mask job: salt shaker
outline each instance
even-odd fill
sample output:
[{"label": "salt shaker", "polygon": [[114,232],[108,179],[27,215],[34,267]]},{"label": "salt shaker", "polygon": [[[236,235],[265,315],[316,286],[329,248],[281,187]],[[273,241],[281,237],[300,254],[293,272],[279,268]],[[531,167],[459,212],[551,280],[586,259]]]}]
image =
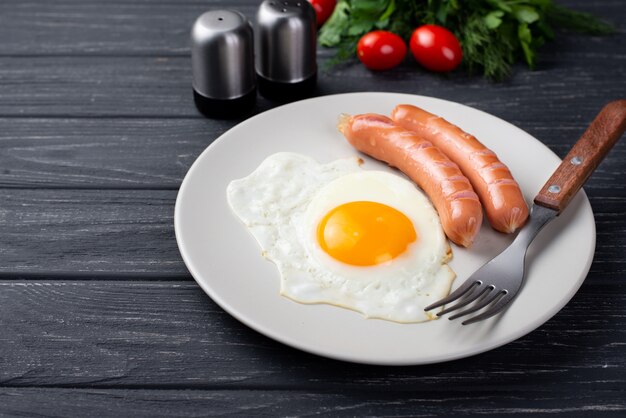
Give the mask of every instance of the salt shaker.
[{"label": "salt shaker", "polygon": [[307,0],[264,0],[258,10],[255,31],[255,47],[257,80],[260,94],[269,99],[283,101],[295,100],[311,95],[315,89],[317,78],[316,49],[316,16],[313,8]]},{"label": "salt shaker", "polygon": [[256,102],[256,79],[254,67],[254,53],[253,30],[248,20],[239,12],[227,10],[213,10],[203,14],[195,21],[191,33],[191,43],[194,101],[199,111],[209,117],[227,118],[240,116],[250,110]]}]

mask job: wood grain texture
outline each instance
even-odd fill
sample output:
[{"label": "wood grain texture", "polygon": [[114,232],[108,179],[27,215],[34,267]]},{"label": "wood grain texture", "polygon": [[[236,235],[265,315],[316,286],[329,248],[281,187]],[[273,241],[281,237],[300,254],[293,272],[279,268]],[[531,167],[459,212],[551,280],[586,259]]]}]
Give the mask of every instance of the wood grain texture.
[{"label": "wood grain texture", "polygon": [[[129,2],[123,1],[59,1],[54,3],[38,1],[5,0],[0,5],[0,55],[128,55],[189,55],[189,33],[194,20],[202,13],[210,9],[233,9],[241,11],[251,20],[259,2],[236,0],[179,1],[145,0]],[[82,34],[79,40],[77,34]]]},{"label": "wood grain texture", "polygon": [[50,119],[19,118],[15,119],[0,119],[0,188],[33,188],[150,189],[177,190],[188,169],[201,152],[220,135],[233,125],[233,121],[212,121],[205,119],[84,119],[80,118]]},{"label": "wood grain texture", "polygon": [[[0,118],[0,188],[64,188],[177,189],[189,168],[198,155],[219,136],[234,125],[235,121],[213,121],[201,118],[180,119],[110,118]],[[544,110],[532,107],[522,121],[514,111],[496,112],[506,120],[513,121],[520,127],[536,137],[561,157],[565,155],[593,117],[593,112],[582,114],[577,122],[555,124],[532,119],[543,117]],[[591,178],[585,189],[592,197],[595,190],[610,186],[620,190],[626,186],[619,180],[626,176],[626,141],[621,140],[616,145]],[[557,119],[571,117],[570,111],[555,113]]]},{"label": "wood grain texture", "polygon": [[[116,57],[28,56],[3,58],[0,63],[0,116],[108,117],[201,117],[194,106],[192,99],[190,57]],[[626,81],[621,77],[626,71],[626,55],[615,55],[609,68],[603,62],[606,57],[596,57],[594,53],[572,52],[576,49],[573,45],[561,45],[567,52],[552,51],[538,71],[530,71],[518,66],[514,77],[507,83],[495,84],[479,78],[458,74],[445,77],[422,72],[409,61],[390,73],[373,73],[358,65],[343,66],[320,74],[316,95],[361,91],[383,91],[411,93],[437,97],[466,104],[497,115],[514,114],[523,121],[531,113],[536,113],[534,121],[555,124],[554,114],[563,115],[557,122],[566,124],[576,121],[583,115],[595,115],[606,102],[620,97],[620,91],[626,90]],[[269,109],[273,104],[261,98],[256,107],[257,112]],[[616,50],[620,48],[620,37],[603,40]],[[592,41],[578,39],[580,45],[588,45]]]},{"label": "wood grain texture", "polygon": [[[92,278],[108,278],[115,276],[121,279],[135,280],[142,277],[158,279],[172,275],[182,279],[190,279],[174,239],[173,218],[176,190],[86,190],[42,189],[28,190],[10,188],[0,190],[0,278],[36,278],[47,273],[59,278],[88,275]],[[613,281],[618,277],[626,275],[626,218],[623,213],[626,202],[626,189],[596,188],[591,200],[596,219],[597,237],[596,253],[590,276],[598,280]]]},{"label": "wood grain texture", "polygon": [[514,393],[494,392],[490,389],[472,391],[472,397],[465,391],[421,391],[417,393],[380,393],[370,390],[343,392],[248,390],[151,390],[45,389],[2,388],[0,392],[0,415],[50,417],[69,416],[117,417],[122,416],[145,417],[260,416],[327,416],[350,417],[358,416],[413,417],[425,417],[442,416],[447,413],[451,416],[527,416],[539,414],[560,417],[623,416],[626,406],[623,398],[619,392],[604,390],[577,395],[562,392],[546,394],[541,391],[531,391],[537,398],[520,397]]},{"label": "wood grain texture", "polygon": [[[249,19],[253,19],[259,1],[241,0],[136,0],[132,2],[115,0],[105,2],[98,0],[64,0],[51,2],[31,0],[3,0],[0,4],[0,55],[169,55],[189,54],[189,30],[197,16],[209,9],[235,9],[245,14]],[[617,25],[622,24],[623,4],[620,0],[606,0],[599,2],[584,0],[560,0],[559,3],[581,11],[589,11]]]},{"label": "wood grain texture", "polygon": [[145,273],[157,278],[170,274],[187,278],[188,274],[180,257],[174,237],[173,216],[176,191],[62,190],[23,190],[9,189],[0,191],[0,277],[8,277],[12,274],[19,274],[45,272],[65,275],[83,271],[93,273],[96,277],[114,272],[135,277],[137,273]]},{"label": "wood grain texture", "polygon": [[371,391],[404,393],[410,397],[423,392],[470,393],[475,389],[513,395],[526,400],[575,392],[585,387],[624,391],[626,387],[626,357],[622,354],[626,341],[626,283],[615,280],[613,284],[598,285],[587,282],[570,303],[551,320],[534,332],[508,345],[470,359],[418,367],[377,367],[345,363],[321,358],[286,347],[250,330],[216,306],[195,283],[96,281],[0,281],[0,387],[35,386],[99,388],[228,389],[329,392]]}]

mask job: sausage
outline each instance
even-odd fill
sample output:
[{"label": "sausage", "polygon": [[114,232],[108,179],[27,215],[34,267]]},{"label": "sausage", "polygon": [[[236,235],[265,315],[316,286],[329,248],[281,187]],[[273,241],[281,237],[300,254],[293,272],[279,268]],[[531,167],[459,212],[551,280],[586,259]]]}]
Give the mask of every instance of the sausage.
[{"label": "sausage", "polygon": [[450,240],[457,244],[467,247],[472,243],[481,226],[483,214],[479,200],[469,181],[462,173],[458,166],[448,158],[433,144],[414,133],[397,125],[388,117],[375,114],[364,114],[355,116],[341,115],[338,127],[350,144],[360,151],[376,159],[381,160],[402,171],[412,180],[420,186],[430,198],[438,212],[444,231]]},{"label": "sausage", "polygon": [[444,119],[412,105],[398,105],[392,112],[391,117],[395,123],[413,132],[431,142],[459,166],[464,175],[469,179],[484,206],[487,218],[494,229],[506,233],[511,233],[524,224],[528,216],[528,208],[518,184],[507,167],[498,158],[494,152],[487,148],[474,137]]}]

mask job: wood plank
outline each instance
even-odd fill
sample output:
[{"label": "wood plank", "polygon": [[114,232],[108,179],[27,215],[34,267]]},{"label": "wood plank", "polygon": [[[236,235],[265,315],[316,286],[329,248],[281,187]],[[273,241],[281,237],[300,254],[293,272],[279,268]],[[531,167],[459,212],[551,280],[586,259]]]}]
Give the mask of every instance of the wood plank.
[{"label": "wood plank", "polygon": [[[195,158],[215,139],[238,122],[203,119],[170,119],[114,118],[110,119],[72,118],[39,119],[35,118],[0,118],[0,188],[14,187],[19,188],[63,188],[114,188],[177,189]],[[585,124],[594,116],[585,114],[575,123],[566,123],[555,125],[531,119],[543,113],[535,107],[526,118],[516,122],[518,126],[536,136],[560,156],[564,156],[574,142],[585,129]],[[626,141],[621,141],[615,147],[590,180],[587,189],[592,197],[596,188],[610,187],[616,191],[626,187],[621,180],[626,176]],[[554,118],[570,118],[561,111]],[[516,117],[511,112],[507,112],[506,117]]]},{"label": "wood plank", "polygon": [[[581,40],[564,52],[552,50],[538,71],[531,72],[520,67],[510,82],[497,84],[459,73],[444,77],[420,71],[414,64],[408,62],[393,71],[382,73],[370,72],[360,65],[338,67],[320,74],[317,95],[359,91],[384,91],[422,94],[460,102],[500,116],[518,121],[531,119],[546,126],[556,123],[570,124],[579,122],[582,115],[593,115],[618,92],[626,90],[626,55],[611,54],[621,48],[622,36],[602,40],[605,44],[599,52],[594,39]],[[0,116],[23,117],[68,117],[108,116],[155,117],[201,117],[194,107],[191,94],[191,79],[189,57],[31,57],[5,57],[0,60]],[[260,98],[256,111],[265,111],[274,104]],[[585,46],[592,50],[584,51]]]},{"label": "wood plank", "polygon": [[[189,54],[189,31],[195,18],[205,11],[211,9],[234,9],[240,11],[253,20],[258,3],[242,0],[207,0],[202,2],[195,0],[150,0],[132,1],[66,0],[51,2],[27,0],[5,0],[0,3],[0,55],[107,55],[174,55]],[[591,12],[617,24],[623,20],[624,9],[619,1],[606,0],[602,1],[569,0],[559,2],[577,10]]]},{"label": "wood plank", "polygon": [[[137,279],[143,277],[157,279],[171,275],[187,280],[189,276],[180,256],[174,237],[173,218],[176,190],[126,190],[0,189],[0,278],[23,277],[37,278],[46,273],[60,277],[88,275],[101,278]],[[626,188],[593,188],[592,204],[596,213],[597,235],[596,253],[590,276],[598,280],[612,281],[626,274],[626,219],[623,215],[623,209],[626,204]]]},{"label": "wood plank", "polygon": [[336,392],[369,390],[379,392],[401,392],[420,396],[421,391],[447,393],[480,390],[496,392],[513,391],[526,400],[525,393],[553,396],[557,393],[603,390],[626,390],[626,284],[621,281],[600,285],[588,282],[562,311],[539,329],[515,342],[471,359],[418,367],[377,367],[343,363],[321,358],[286,347],[250,330],[216,306],[195,283],[166,282],[42,281],[32,282],[0,282],[0,387],[57,386],[90,388],[231,389],[259,389]]},{"label": "wood plank", "polygon": [[541,414],[558,417],[623,416],[626,406],[622,392],[609,390],[585,391],[578,393],[561,392],[557,387],[548,393],[546,385],[538,385],[522,393],[509,389],[492,390],[484,389],[473,390],[471,396],[464,392],[432,389],[414,393],[381,393],[370,391],[362,391],[349,393],[309,392],[262,390],[113,390],[48,388],[44,389],[0,388],[0,414],[10,416],[28,416],[35,415],[39,417],[82,416],[115,417],[124,416],[145,417],[214,416],[230,415],[241,416],[382,416],[391,417],[474,416],[492,414],[499,416]]},{"label": "wood plank", "polygon": [[203,12],[212,9],[236,9],[253,19],[257,6],[254,2],[238,0],[176,1],[146,1],[134,2],[106,1],[61,1],[52,3],[37,1],[4,0],[0,6],[0,55],[55,55],[66,54],[101,55],[105,54],[130,55],[189,55],[189,33],[194,20]]},{"label": "wood plank", "polygon": [[176,191],[72,190],[22,190],[9,189],[0,191],[0,277],[41,272],[60,274],[87,272],[96,276],[106,277],[112,272],[123,274],[129,273],[131,277],[144,273],[156,278],[168,275],[185,278],[189,277],[179,254],[174,237],[173,216]]},{"label": "wood plank", "polygon": [[212,121],[204,119],[38,119],[0,119],[0,187],[73,188],[177,189],[190,166],[200,153],[216,138],[232,126],[235,121]]}]

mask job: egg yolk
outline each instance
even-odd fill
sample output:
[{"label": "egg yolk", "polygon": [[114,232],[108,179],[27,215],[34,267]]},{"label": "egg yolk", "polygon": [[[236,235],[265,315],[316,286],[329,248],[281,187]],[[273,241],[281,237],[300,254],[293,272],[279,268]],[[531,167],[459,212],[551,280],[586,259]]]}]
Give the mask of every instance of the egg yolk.
[{"label": "egg yolk", "polygon": [[343,204],[335,208],[325,215],[318,227],[317,232],[318,242],[323,250],[332,257],[347,264],[358,266],[371,266],[386,262],[396,257],[405,251],[409,244],[415,241],[417,237],[413,224],[408,217],[401,212],[389,206],[377,202],[361,201],[356,201]]}]

